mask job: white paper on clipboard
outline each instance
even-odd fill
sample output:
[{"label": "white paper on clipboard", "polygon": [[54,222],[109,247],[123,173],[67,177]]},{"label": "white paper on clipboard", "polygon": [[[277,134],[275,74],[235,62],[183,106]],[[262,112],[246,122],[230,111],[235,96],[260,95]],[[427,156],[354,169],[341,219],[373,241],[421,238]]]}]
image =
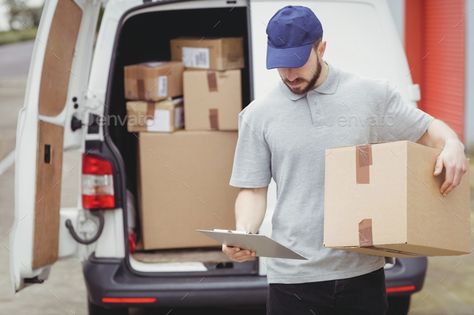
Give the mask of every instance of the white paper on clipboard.
[{"label": "white paper on clipboard", "polygon": [[217,229],[211,230],[205,230],[197,229],[196,231],[200,232],[217,241],[224,244],[252,250],[256,252],[256,256],[293,259],[307,260],[308,259],[266,236],[261,234],[254,234],[238,231]]}]

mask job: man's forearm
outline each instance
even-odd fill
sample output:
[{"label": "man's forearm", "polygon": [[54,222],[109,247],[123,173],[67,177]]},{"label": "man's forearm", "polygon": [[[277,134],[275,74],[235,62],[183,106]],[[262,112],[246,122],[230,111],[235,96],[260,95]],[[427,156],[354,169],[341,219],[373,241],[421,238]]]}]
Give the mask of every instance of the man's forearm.
[{"label": "man's forearm", "polygon": [[442,121],[438,119],[434,119],[423,136],[417,141],[418,143],[432,147],[443,148],[448,142],[453,141],[462,145],[456,133],[447,125]]},{"label": "man's forearm", "polygon": [[241,189],[236,199],[235,205],[236,223],[236,230],[242,230],[253,233],[257,233],[265,215],[267,200],[267,187],[262,188]]}]

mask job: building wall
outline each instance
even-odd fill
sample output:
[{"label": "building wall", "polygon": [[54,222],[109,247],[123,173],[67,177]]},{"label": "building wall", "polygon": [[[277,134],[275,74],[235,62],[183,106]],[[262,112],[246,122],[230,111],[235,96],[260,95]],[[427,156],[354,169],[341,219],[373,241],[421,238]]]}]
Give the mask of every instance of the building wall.
[{"label": "building wall", "polygon": [[465,117],[464,115],[465,126],[464,131],[465,137],[464,137],[466,146],[471,154],[474,154],[474,0],[465,0],[465,4],[466,30],[465,34],[466,44],[465,57],[466,55],[465,98]]},{"label": "building wall", "polygon": [[[474,155],[474,0],[466,0],[456,1],[455,7],[459,8],[464,1],[464,8],[454,13],[461,17],[464,10],[464,31],[459,31],[460,24],[454,29],[459,32],[458,43],[449,48],[464,50],[464,85],[459,79],[463,76],[457,68],[458,87],[457,104],[448,117],[441,111],[446,111],[436,98],[426,107],[420,102],[419,106],[441,119],[447,121],[450,126],[457,130],[458,134],[463,137],[464,142],[469,152]],[[438,23],[437,18],[432,16],[433,9],[430,14],[427,10],[427,0],[387,0],[388,4],[401,39],[404,43],[411,70],[413,81],[430,90],[423,78],[429,81],[437,80],[444,88],[445,82],[443,78],[427,78],[434,75],[435,69],[427,70],[423,60],[428,58],[426,48],[426,23],[434,24]],[[450,7],[439,13],[445,16],[439,20],[445,20],[447,15],[452,15],[456,8]],[[459,37],[464,33],[464,48],[460,48]],[[461,58],[457,58],[459,67],[463,65]],[[430,65],[442,68],[442,64],[436,66],[436,60]],[[442,36],[436,39],[443,42]],[[442,2],[451,4],[451,2],[440,0]],[[426,91],[422,96],[424,101]],[[428,13],[431,17],[426,20]],[[434,0],[440,4],[439,0]]]},{"label": "building wall", "polygon": [[464,93],[465,71],[465,21],[464,0],[425,0],[424,7],[424,53],[422,57],[423,69],[423,79],[421,108],[446,122],[462,139],[464,136],[464,115],[465,97]]},{"label": "building wall", "polygon": [[406,0],[405,5],[405,46],[410,67],[414,82],[420,84],[421,94],[420,108],[447,123],[458,134],[460,138],[464,140],[465,116],[465,5],[465,0]]}]

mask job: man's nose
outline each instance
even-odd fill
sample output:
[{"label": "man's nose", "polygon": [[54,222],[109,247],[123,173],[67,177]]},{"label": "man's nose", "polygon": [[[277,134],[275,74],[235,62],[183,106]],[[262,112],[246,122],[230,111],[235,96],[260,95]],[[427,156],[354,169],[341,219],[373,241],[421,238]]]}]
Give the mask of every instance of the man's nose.
[{"label": "man's nose", "polygon": [[295,72],[293,68],[287,68],[286,71],[286,76],[287,80],[291,81],[295,80],[298,76],[296,70]]}]

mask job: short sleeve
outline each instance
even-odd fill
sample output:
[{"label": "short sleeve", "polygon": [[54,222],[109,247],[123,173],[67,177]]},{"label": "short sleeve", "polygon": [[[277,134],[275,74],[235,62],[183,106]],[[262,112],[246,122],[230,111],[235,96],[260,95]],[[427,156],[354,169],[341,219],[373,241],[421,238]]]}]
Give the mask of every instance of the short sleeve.
[{"label": "short sleeve", "polygon": [[245,121],[243,115],[239,115],[239,119],[238,138],[234,157],[232,173],[229,184],[234,187],[247,188],[267,187],[270,182],[271,178],[271,155],[270,150],[262,132],[257,132],[249,123]]},{"label": "short sleeve", "polygon": [[385,97],[380,106],[377,114],[379,119],[377,121],[373,142],[384,142],[404,140],[415,142],[420,139],[428,128],[434,117],[416,107],[403,102],[400,93],[397,91],[387,83]]}]

